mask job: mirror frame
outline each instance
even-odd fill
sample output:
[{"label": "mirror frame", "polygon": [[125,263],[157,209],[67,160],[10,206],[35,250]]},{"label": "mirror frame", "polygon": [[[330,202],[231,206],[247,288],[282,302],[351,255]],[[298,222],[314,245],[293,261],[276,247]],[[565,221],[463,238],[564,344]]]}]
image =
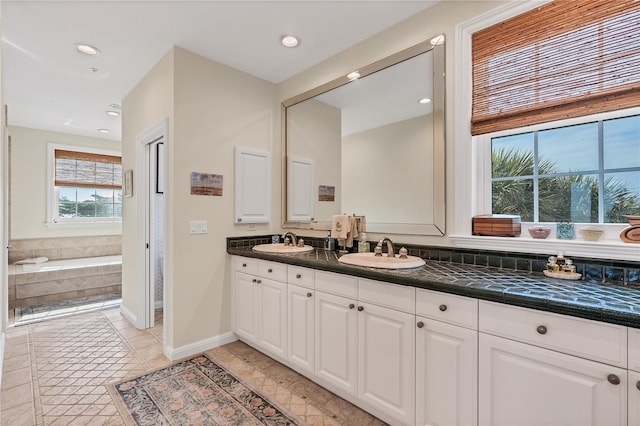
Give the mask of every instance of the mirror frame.
[{"label": "mirror frame", "polygon": [[[433,223],[416,224],[404,223],[387,223],[367,222],[367,232],[373,233],[445,236],[445,219],[446,215],[445,196],[446,192],[445,177],[445,143],[446,139],[445,126],[445,46],[444,35],[439,35],[358,69],[361,78],[426,52],[433,51],[433,147],[434,159],[432,169],[434,186],[433,195]],[[287,108],[331,90],[350,83],[352,81],[345,75],[283,101],[281,105],[282,172],[282,229],[291,229],[331,230],[331,221],[287,221],[288,192],[287,187],[288,178],[287,169],[288,160],[287,151]],[[440,43],[432,44],[432,40],[440,40]]]}]

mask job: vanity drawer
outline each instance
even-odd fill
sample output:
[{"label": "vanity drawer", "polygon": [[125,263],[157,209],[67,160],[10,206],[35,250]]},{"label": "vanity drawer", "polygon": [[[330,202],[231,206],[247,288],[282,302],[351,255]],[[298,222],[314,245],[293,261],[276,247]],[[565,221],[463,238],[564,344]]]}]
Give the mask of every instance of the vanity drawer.
[{"label": "vanity drawer", "polygon": [[415,288],[410,286],[406,286],[367,279],[359,278],[358,283],[358,300],[362,302],[367,302],[412,314],[415,314]]},{"label": "vanity drawer", "polygon": [[258,275],[264,278],[282,282],[286,282],[287,276],[287,265],[275,262],[266,261],[260,260],[258,263]]},{"label": "vanity drawer", "polygon": [[354,299],[357,299],[357,278],[355,277],[328,272],[322,271],[315,271],[315,290],[322,291],[329,293]]},{"label": "vanity drawer", "polygon": [[466,297],[444,293],[423,289],[416,289],[416,314],[420,316],[472,329],[477,330],[478,326],[478,300]]},{"label": "vanity drawer", "polygon": [[257,259],[241,257],[234,257],[235,270],[241,272],[254,275],[258,275],[258,261]]},{"label": "vanity drawer", "polygon": [[611,324],[507,305],[484,301],[480,301],[479,310],[479,328],[481,332],[492,334],[597,361],[625,368],[627,367],[627,327]]},{"label": "vanity drawer", "polygon": [[313,289],[314,287],[314,270],[306,268],[295,266],[289,265],[287,271],[287,283]]},{"label": "vanity drawer", "polygon": [[640,329],[628,328],[628,368],[635,371],[640,372]]}]

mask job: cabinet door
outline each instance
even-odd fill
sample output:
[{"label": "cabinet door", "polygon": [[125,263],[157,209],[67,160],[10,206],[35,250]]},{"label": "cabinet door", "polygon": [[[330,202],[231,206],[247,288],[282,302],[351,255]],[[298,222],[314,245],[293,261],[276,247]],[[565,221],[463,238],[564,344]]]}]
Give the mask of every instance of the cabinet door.
[{"label": "cabinet door", "polygon": [[354,300],[345,298],[316,291],[315,296],[315,376],[329,384],[356,396],[357,394],[357,373],[356,369],[357,353],[357,313]]},{"label": "cabinet door", "polygon": [[287,358],[292,364],[309,373],[313,374],[314,368],[314,291],[309,289],[292,285],[288,285],[288,354]]},{"label": "cabinet door", "polygon": [[628,371],[628,426],[640,426],[640,373],[632,371]]},{"label": "cabinet door", "polygon": [[414,324],[415,316],[402,312],[369,304],[359,303],[358,311],[358,397],[397,420],[398,424],[414,424],[415,382],[415,337]]},{"label": "cabinet door", "polygon": [[257,284],[256,286],[257,277],[250,275],[236,272],[234,286],[234,332],[239,336],[254,344],[258,344],[258,325],[257,318],[258,301]]},{"label": "cabinet door", "polygon": [[416,317],[416,425],[473,425],[477,423],[477,331],[432,320]]},{"label": "cabinet door", "polygon": [[258,283],[260,298],[260,305],[257,310],[259,318],[260,331],[259,335],[260,341],[260,345],[266,350],[284,359],[286,357],[287,309],[287,295],[286,284],[267,279],[258,279]]},{"label": "cabinet door", "polygon": [[270,219],[270,172],[269,168],[270,160],[269,153],[237,147],[235,149],[235,217],[234,221],[236,224],[253,223],[268,223]]},{"label": "cabinet door", "polygon": [[484,425],[521,425],[552,426],[625,425],[627,420],[627,375],[626,370],[541,348],[481,333],[479,339],[479,424]]}]

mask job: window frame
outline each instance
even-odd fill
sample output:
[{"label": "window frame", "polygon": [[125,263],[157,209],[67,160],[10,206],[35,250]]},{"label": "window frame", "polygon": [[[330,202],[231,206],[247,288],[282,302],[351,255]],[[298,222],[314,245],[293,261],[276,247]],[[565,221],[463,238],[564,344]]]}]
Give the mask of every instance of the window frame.
[{"label": "window frame", "polygon": [[[472,143],[479,146],[477,161],[482,164],[479,186],[485,187],[482,197],[476,202],[482,211],[492,212],[492,206],[492,157],[491,142],[493,138],[547,130],[615,119],[636,115],[640,115],[640,106],[621,110],[601,113],[544,123],[479,135],[472,137]],[[604,216],[604,206],[603,189],[601,186],[600,191],[598,211],[599,223],[583,222],[576,222],[577,225],[611,227],[618,228],[621,224],[603,222]],[[578,173],[559,173],[558,176],[564,175],[587,174],[602,174],[605,170],[603,164],[602,140],[599,140],[599,170],[591,170]],[[550,224],[555,226],[556,222],[542,222],[533,220],[533,222],[522,222],[529,224]],[[538,175],[532,178],[537,179],[548,177],[547,175]],[[537,194],[533,204],[538,208]],[[602,186],[602,178],[599,182]]]},{"label": "window frame", "polygon": [[63,218],[58,217],[58,207],[59,191],[55,184],[55,150],[61,150],[72,151],[93,154],[105,155],[122,157],[121,151],[110,150],[98,148],[76,145],[68,145],[51,142],[47,142],[47,151],[46,214],[46,226],[90,226],[120,224],[122,223],[122,217],[118,218],[111,217],[107,218],[93,217],[85,217]]}]

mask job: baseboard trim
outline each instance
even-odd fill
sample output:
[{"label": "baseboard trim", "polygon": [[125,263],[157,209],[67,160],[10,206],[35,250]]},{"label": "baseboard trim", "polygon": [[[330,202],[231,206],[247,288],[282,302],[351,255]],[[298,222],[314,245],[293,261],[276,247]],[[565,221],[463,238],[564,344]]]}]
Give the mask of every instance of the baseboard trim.
[{"label": "baseboard trim", "polygon": [[176,348],[166,345],[164,348],[164,353],[166,357],[172,361],[194,355],[219,346],[233,342],[239,339],[237,337],[233,332],[228,332],[196,342]]},{"label": "baseboard trim", "polygon": [[138,328],[137,317],[122,304],[120,306],[120,313],[137,328]]}]

